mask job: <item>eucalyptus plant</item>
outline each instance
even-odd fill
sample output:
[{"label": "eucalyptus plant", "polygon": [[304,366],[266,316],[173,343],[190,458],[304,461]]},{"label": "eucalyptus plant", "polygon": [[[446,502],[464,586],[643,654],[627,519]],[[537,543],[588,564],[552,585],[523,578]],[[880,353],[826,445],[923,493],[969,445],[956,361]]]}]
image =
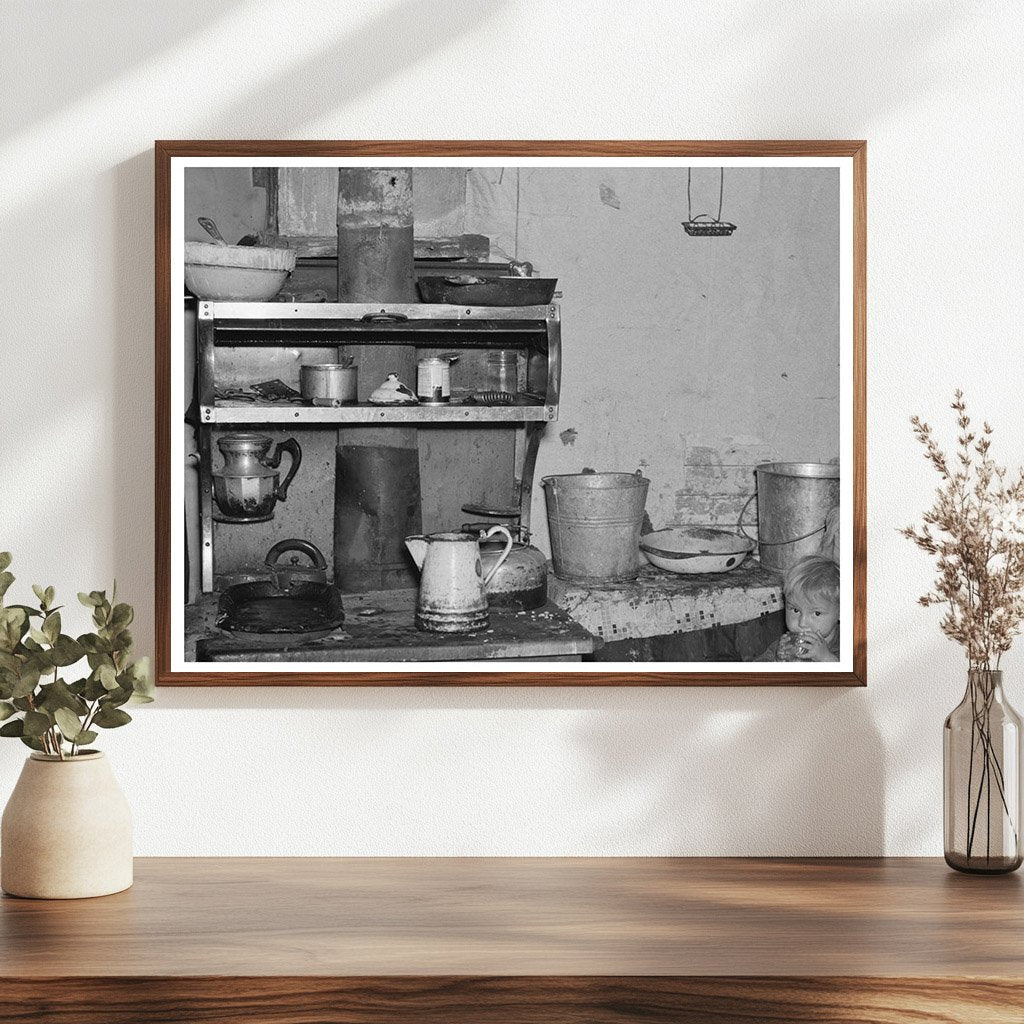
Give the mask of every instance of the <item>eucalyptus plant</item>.
[{"label": "eucalyptus plant", "polygon": [[[116,581],[108,600],[105,590],[78,594],[79,601],[91,610],[95,631],[73,637],[62,632],[61,605],[55,605],[55,588],[32,585],[38,605],[4,604],[4,598],[15,578],[8,570],[12,558],[9,552],[0,552],[0,722],[0,736],[16,737],[32,749],[64,759],[75,756],[83,745],[93,743],[100,729],[112,729],[128,724],[132,719],[124,707],[129,704],[149,703],[154,699],[148,658],[131,659],[133,639],[129,628],[135,615],[131,604],[117,602]],[[70,683],[64,677],[84,659],[88,666],[88,674]]]}]

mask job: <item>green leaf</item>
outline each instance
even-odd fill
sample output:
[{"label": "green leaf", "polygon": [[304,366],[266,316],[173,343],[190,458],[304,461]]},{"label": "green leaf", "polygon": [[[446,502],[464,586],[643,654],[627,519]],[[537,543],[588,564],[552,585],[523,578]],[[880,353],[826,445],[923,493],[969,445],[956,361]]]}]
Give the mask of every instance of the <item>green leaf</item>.
[{"label": "green leaf", "polygon": [[89,730],[85,730],[80,732],[75,742],[80,745],[91,743],[97,738],[98,734],[96,731]]},{"label": "green leaf", "polygon": [[101,728],[108,729],[116,728],[127,724],[132,721],[131,716],[119,708],[103,705],[95,716],[92,723]]},{"label": "green leaf", "polygon": [[134,701],[138,703],[151,703],[155,696],[155,685],[152,678],[150,659],[147,655],[139,659],[128,667],[127,672],[131,679],[134,692]]},{"label": "green leaf", "polygon": [[67,708],[61,707],[53,712],[56,723],[64,737],[72,742],[80,742],[79,737],[82,730],[82,722],[76,714]]},{"label": "green leaf", "polygon": [[55,588],[52,586],[47,586],[44,596],[45,598],[45,604],[48,609],[52,609],[54,598],[55,600]]},{"label": "green leaf", "polygon": [[45,617],[42,611],[32,606],[20,604],[12,604],[6,607],[13,609],[15,608],[19,609],[25,613],[26,617],[36,617],[41,619]]},{"label": "green leaf", "polygon": [[109,655],[112,649],[108,640],[90,632],[79,637],[78,642],[90,655],[90,667],[95,668],[99,662],[94,663],[91,656],[94,655]]},{"label": "green leaf", "polygon": [[[42,752],[46,752],[46,749],[39,739],[32,737],[20,736],[21,742],[36,751]],[[2,734],[2,729],[0,729],[0,734]]]},{"label": "green leaf", "polygon": [[78,642],[68,635],[61,634],[54,644],[52,655],[55,666],[64,667],[75,664],[86,655],[86,651]]},{"label": "green leaf", "polygon": [[59,612],[53,611],[47,616],[42,625],[41,629],[51,644],[55,643],[61,632],[61,618]]},{"label": "green leaf", "polygon": [[8,653],[13,651],[20,641],[27,629],[28,616],[22,608],[15,606],[7,608],[0,609],[0,648]]},{"label": "green leaf", "polygon": [[88,594],[82,592],[78,592],[78,598],[81,604],[88,607],[95,607],[99,602],[97,593],[95,592]]},{"label": "green leaf", "polygon": [[5,723],[0,728],[0,737],[20,737],[24,735],[24,721],[20,718]]},{"label": "green leaf", "polygon": [[96,676],[106,690],[111,691],[117,689],[119,685],[115,671],[112,665],[104,664],[96,670]]},{"label": "green leaf", "polygon": [[129,681],[128,685],[120,686],[113,690],[106,693],[100,703],[104,706],[119,707],[129,702],[133,694],[133,691]]},{"label": "green leaf", "polygon": [[4,596],[11,585],[14,582],[15,578],[11,573],[4,571],[0,573],[0,599]]},{"label": "green leaf", "polygon": [[85,686],[82,695],[85,700],[90,701],[95,701],[106,695],[107,691],[95,674],[91,674],[85,682]]},{"label": "green leaf", "polygon": [[38,666],[34,664],[26,664],[22,669],[19,679],[13,688],[12,697],[20,698],[30,696],[35,690],[40,678],[40,670]]},{"label": "green leaf", "polygon": [[43,608],[47,608],[46,593],[46,588],[39,585],[33,584],[32,589]]},{"label": "green leaf", "polygon": [[134,612],[131,605],[124,603],[120,603],[115,605],[112,611],[109,625],[115,628],[121,629],[131,624],[134,617]]},{"label": "green leaf", "polygon": [[20,674],[21,662],[19,658],[12,653],[0,651],[0,670],[12,672],[16,674]]},{"label": "green leaf", "polygon": [[48,731],[52,724],[51,720],[49,715],[38,711],[30,711],[25,714],[24,721],[24,735],[31,737],[40,737]]},{"label": "green leaf", "polygon": [[73,692],[63,679],[58,679],[52,683],[41,686],[36,704],[37,709],[54,713],[59,708],[67,709],[82,719],[88,712],[88,704]]},{"label": "green leaf", "polygon": [[29,634],[30,638],[38,645],[50,644],[50,640],[47,635],[40,630],[34,627],[30,627]]},{"label": "green leaf", "polygon": [[125,628],[118,631],[111,631],[111,647],[124,657],[130,655],[133,645],[133,635],[129,629]]},{"label": "green leaf", "polygon": [[6,701],[0,701],[0,721],[3,721],[9,718],[17,712],[16,706]]},{"label": "green leaf", "polygon": [[6,570],[10,566],[12,559],[11,553],[3,550],[0,554],[0,571]]}]

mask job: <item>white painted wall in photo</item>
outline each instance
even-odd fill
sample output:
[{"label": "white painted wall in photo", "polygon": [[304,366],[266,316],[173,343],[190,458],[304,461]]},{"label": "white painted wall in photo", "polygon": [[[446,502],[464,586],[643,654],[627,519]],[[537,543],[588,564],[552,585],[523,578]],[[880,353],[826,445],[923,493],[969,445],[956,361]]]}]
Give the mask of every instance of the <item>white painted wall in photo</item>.
[{"label": "white painted wall in photo", "polygon": [[[0,117],[0,237],[8,254],[2,378],[4,440],[0,546],[15,552],[16,594],[33,582],[54,583],[63,596],[117,581],[139,610],[138,645],[153,647],[152,143],[155,138],[867,138],[869,142],[869,685],[867,689],[432,690],[169,689],[105,744],[134,810],[139,854],[937,854],[941,852],[941,721],[962,691],[963,658],[913,600],[931,578],[927,561],[895,532],[929,502],[935,481],[910,436],[907,418],[916,411],[946,431],[951,390],[963,386],[975,412],[995,424],[997,458],[1024,461],[1024,422],[1019,415],[1020,285],[1024,270],[1019,193],[1023,16],[1011,4],[755,4],[500,3],[210,4],[173,0],[139,19],[127,3],[0,5],[7,87]],[[14,785],[24,748],[0,744],[0,802]],[[1024,708],[1023,646],[1006,660],[1009,698]]]}]

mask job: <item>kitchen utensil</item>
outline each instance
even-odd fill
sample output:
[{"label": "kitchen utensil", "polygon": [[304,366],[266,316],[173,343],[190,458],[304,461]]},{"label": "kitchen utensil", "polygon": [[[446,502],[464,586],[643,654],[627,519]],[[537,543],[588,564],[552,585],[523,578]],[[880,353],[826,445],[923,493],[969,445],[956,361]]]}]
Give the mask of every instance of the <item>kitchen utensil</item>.
[{"label": "kitchen utensil", "polygon": [[543,478],[554,570],[559,578],[580,583],[597,583],[623,582],[635,579],[639,573],[639,541],[645,504],[650,481],[637,473],[590,473],[556,475]]},{"label": "kitchen utensil", "polygon": [[289,249],[260,246],[234,246],[218,242],[186,241],[185,247],[184,283],[197,298],[213,301],[265,301],[276,295],[295,266],[296,254]]},{"label": "kitchen utensil", "polygon": [[[214,518],[223,523],[256,523],[273,519],[276,501],[286,501],[288,488],[301,463],[302,452],[297,440],[290,438],[278,444],[272,456],[268,455],[273,439],[256,433],[230,433],[217,438],[217,445],[225,459],[223,467],[213,474],[215,500],[220,511]],[[279,483],[278,467],[283,452],[291,454],[291,464],[284,481]]]},{"label": "kitchen utensil", "polygon": [[639,548],[651,563],[657,567],[674,573],[687,574],[724,572],[739,566],[754,547],[754,542],[733,532],[700,527],[679,527],[650,532],[640,537]]},{"label": "kitchen utensil", "polygon": [[504,559],[500,538],[487,536],[491,524],[477,522],[462,524],[462,532],[479,534],[482,569],[488,581],[485,588],[489,605],[528,610],[543,607],[547,600],[547,582],[548,578],[547,559],[541,551],[529,543],[529,531],[520,525],[505,525],[513,540],[513,546]]},{"label": "kitchen utensil", "polygon": [[[221,245],[228,245],[214,221],[210,218],[204,217],[198,217],[197,219],[200,225]],[[252,234],[247,234],[238,240],[237,246],[255,246],[259,245],[259,239],[258,235]]]},{"label": "kitchen utensil", "polygon": [[224,246],[229,245],[223,237],[219,229],[215,223],[211,218],[201,216],[197,218],[199,224],[210,236],[214,238],[217,244]]},{"label": "kitchen utensil", "polygon": [[301,393],[277,378],[250,385],[249,390],[256,395],[271,401],[297,401],[301,399]]},{"label": "kitchen utensil", "polygon": [[489,277],[463,276],[438,276],[426,275],[418,277],[417,284],[422,301],[429,303],[440,303],[469,306],[526,306],[547,304],[552,300],[558,279],[512,276]]},{"label": "kitchen utensil", "polygon": [[[345,616],[340,591],[326,580],[326,560],[317,547],[310,542],[298,539],[288,539],[275,544],[268,553],[264,562],[270,577],[234,585],[228,588],[220,598],[216,623],[219,628],[234,632],[271,633],[331,632],[342,624]],[[306,555],[312,561],[312,565],[300,565],[298,558],[293,557],[288,565],[279,565],[279,558],[288,551]]]},{"label": "kitchen utensil", "polygon": [[417,404],[417,398],[407,386],[401,381],[396,373],[388,373],[386,380],[369,395],[369,403],[377,405],[400,405]]},{"label": "kitchen utensil", "polygon": [[453,532],[407,537],[404,542],[421,573],[415,619],[417,628],[426,631],[452,633],[471,632],[486,628],[489,620],[486,586],[511,552],[513,541],[507,526],[497,525],[484,531],[483,539],[499,532],[507,537],[504,550],[485,577],[483,573],[479,537],[476,533]]},{"label": "kitchen utensil", "polygon": [[302,396],[311,402],[315,407],[338,407],[348,404],[354,404],[357,400],[357,367],[349,363],[328,363],[326,364],[308,364],[300,366],[300,388]]}]

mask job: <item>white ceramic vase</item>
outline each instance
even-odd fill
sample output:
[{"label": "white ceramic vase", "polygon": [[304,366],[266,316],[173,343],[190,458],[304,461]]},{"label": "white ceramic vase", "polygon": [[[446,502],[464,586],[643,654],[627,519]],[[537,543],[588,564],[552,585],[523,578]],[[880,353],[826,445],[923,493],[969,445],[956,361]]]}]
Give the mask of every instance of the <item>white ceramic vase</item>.
[{"label": "white ceramic vase", "polygon": [[58,757],[34,752],[26,761],[0,822],[0,888],[10,895],[46,899],[69,899],[109,895],[129,888],[133,881],[132,821],[129,807],[103,752],[89,751],[61,761]]}]

